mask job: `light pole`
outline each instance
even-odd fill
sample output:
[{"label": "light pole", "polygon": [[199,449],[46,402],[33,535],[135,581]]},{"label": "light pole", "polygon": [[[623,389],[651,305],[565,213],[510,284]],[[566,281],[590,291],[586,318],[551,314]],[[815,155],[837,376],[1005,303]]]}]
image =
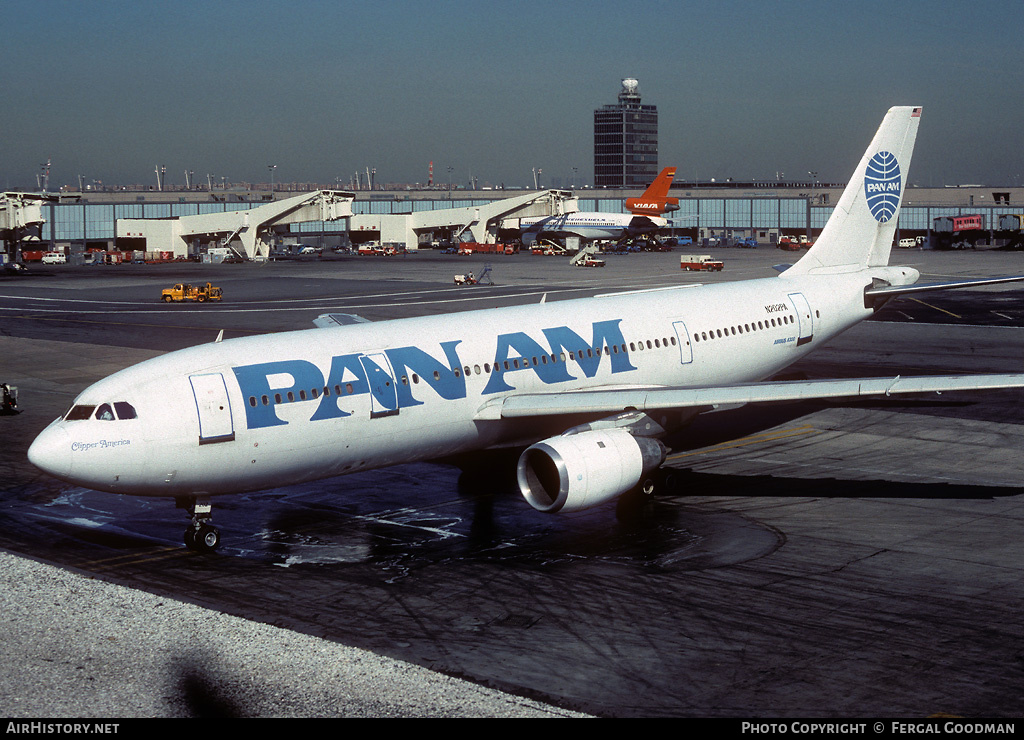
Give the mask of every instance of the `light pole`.
[{"label": "light pole", "polygon": [[274,171],[277,167],[277,165],[268,165],[268,169],[270,170],[271,182],[271,200],[273,200],[273,194],[275,189],[274,182]]}]

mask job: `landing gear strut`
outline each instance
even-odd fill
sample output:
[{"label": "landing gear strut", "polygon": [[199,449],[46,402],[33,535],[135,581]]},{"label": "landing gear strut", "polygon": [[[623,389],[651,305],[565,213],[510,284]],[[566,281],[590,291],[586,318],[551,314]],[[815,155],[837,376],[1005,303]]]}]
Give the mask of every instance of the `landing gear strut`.
[{"label": "landing gear strut", "polygon": [[176,499],[176,505],[180,508],[186,508],[191,516],[191,522],[184,534],[184,542],[187,548],[199,552],[212,552],[220,545],[220,531],[211,524],[212,514],[212,506],[208,498],[191,497],[184,499]]}]

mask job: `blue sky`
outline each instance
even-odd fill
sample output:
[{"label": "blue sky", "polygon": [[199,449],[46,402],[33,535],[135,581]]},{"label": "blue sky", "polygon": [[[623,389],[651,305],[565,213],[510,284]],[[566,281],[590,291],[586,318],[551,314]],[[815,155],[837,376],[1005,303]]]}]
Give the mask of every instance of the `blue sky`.
[{"label": "blue sky", "polygon": [[155,183],[154,165],[165,165],[170,183],[183,183],[186,168],[198,179],[265,182],[274,163],[276,181],[332,183],[372,166],[378,182],[425,182],[431,160],[437,181],[478,179],[481,184],[527,185],[533,168],[543,169],[542,184],[569,184],[574,166],[583,182],[593,181],[592,110],[616,100],[622,77],[637,77],[644,102],[659,106],[660,166],[678,166],[677,179],[805,178],[813,170],[824,180],[846,180],[888,106],[917,103],[925,108],[909,180],[923,186],[964,183],[1024,185],[1021,37],[1024,3],[927,1],[834,3],[787,0],[755,2],[460,2],[194,1],[0,0],[4,103],[0,110],[0,188],[33,187],[42,162],[52,158],[51,185],[76,184],[79,175],[106,183]]}]

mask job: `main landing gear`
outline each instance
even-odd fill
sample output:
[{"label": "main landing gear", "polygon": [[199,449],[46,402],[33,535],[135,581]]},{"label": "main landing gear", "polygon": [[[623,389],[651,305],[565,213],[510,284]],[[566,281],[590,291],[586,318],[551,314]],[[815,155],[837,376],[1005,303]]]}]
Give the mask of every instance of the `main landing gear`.
[{"label": "main landing gear", "polygon": [[191,522],[184,534],[184,543],[188,549],[199,552],[212,552],[219,546],[221,537],[218,529],[211,524],[212,514],[212,506],[208,498],[192,497],[181,499],[176,499],[177,508],[186,508],[191,516]]}]

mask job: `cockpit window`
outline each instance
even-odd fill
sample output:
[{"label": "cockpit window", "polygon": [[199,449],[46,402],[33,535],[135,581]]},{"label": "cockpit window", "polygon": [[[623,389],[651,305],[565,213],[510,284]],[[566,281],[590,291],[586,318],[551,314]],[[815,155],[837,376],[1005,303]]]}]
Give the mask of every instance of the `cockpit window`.
[{"label": "cockpit window", "polygon": [[70,411],[65,415],[64,420],[69,421],[83,420],[91,417],[93,412],[96,407],[93,405],[77,405],[72,407]]},{"label": "cockpit window", "polygon": [[121,402],[105,403],[98,405],[75,405],[64,417],[64,421],[75,421],[93,418],[106,421],[136,419],[138,414],[135,409],[130,403],[122,401]]}]

